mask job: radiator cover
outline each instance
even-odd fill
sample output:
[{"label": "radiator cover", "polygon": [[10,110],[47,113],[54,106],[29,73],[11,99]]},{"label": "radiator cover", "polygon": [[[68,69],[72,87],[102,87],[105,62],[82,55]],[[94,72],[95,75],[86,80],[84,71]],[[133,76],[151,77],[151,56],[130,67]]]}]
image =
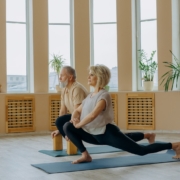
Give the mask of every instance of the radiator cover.
[{"label": "radiator cover", "polygon": [[127,129],[132,130],[140,129],[141,130],[154,130],[155,128],[155,118],[154,113],[155,115],[154,108],[155,110],[154,105],[154,93],[128,93],[126,97],[127,103]]},{"label": "radiator cover", "polygon": [[21,96],[16,95],[18,96],[6,96],[6,131],[7,133],[20,132],[31,132],[35,130],[34,126],[35,118],[35,112],[34,97],[32,96],[25,96],[19,95]]}]

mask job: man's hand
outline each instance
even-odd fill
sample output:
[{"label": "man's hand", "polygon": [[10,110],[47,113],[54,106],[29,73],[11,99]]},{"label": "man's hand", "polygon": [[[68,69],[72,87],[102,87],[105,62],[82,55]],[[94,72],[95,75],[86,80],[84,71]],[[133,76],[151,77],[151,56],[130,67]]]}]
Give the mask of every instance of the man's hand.
[{"label": "man's hand", "polygon": [[82,128],[80,126],[80,120],[76,118],[74,118],[69,121],[72,123],[73,123],[74,127],[78,129],[78,128]]},{"label": "man's hand", "polygon": [[59,131],[60,130],[55,130],[57,131],[53,131],[51,134],[52,139],[53,138],[59,134],[60,134]]}]

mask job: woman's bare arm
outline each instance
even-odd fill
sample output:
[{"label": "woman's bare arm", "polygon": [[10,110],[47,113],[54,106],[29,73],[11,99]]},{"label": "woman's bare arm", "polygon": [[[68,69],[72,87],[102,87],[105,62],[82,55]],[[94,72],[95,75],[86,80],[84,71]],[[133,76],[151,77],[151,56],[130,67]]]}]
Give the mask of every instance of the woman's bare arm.
[{"label": "woman's bare arm", "polygon": [[103,99],[99,101],[96,105],[92,112],[87,115],[83,120],[79,121],[79,118],[76,118],[74,115],[74,118],[71,118],[73,123],[76,128],[80,128],[87,124],[91,122],[105,109],[106,105],[105,99],[104,101]]},{"label": "woman's bare arm", "polygon": [[74,119],[80,119],[80,117],[82,109],[82,104],[78,106],[79,107],[75,109],[72,114],[71,119],[71,120]]}]

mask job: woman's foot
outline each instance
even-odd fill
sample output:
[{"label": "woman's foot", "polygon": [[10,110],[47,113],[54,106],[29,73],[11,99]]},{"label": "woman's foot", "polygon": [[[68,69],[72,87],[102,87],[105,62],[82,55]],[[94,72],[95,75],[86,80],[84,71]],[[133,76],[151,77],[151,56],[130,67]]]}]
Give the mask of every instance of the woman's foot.
[{"label": "woman's foot", "polygon": [[92,160],[92,159],[88,152],[86,150],[84,153],[83,151],[81,158],[78,159],[72,162],[72,164],[76,164],[84,162],[91,162]]},{"label": "woman's foot", "polygon": [[154,133],[146,133],[148,134],[144,134],[144,136],[149,142],[151,144],[155,142],[155,138],[156,134]]},{"label": "woman's foot", "polygon": [[66,135],[65,137],[66,141],[69,141],[69,139]]},{"label": "woman's foot", "polygon": [[180,142],[176,143],[172,143],[172,149],[175,151],[176,155],[172,157],[175,159],[180,159]]}]

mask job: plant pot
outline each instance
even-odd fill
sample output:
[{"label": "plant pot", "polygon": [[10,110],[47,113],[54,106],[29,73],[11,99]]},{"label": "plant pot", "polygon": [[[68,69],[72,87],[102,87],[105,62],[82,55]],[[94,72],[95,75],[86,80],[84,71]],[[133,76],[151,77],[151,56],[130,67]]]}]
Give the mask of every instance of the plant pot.
[{"label": "plant pot", "polygon": [[144,91],[152,91],[153,89],[153,81],[143,81],[143,85]]},{"label": "plant pot", "polygon": [[56,85],[56,92],[59,93],[61,92],[61,89],[59,85]]},{"label": "plant pot", "polygon": [[107,85],[103,88],[107,91],[109,91],[109,88],[111,88]]}]

